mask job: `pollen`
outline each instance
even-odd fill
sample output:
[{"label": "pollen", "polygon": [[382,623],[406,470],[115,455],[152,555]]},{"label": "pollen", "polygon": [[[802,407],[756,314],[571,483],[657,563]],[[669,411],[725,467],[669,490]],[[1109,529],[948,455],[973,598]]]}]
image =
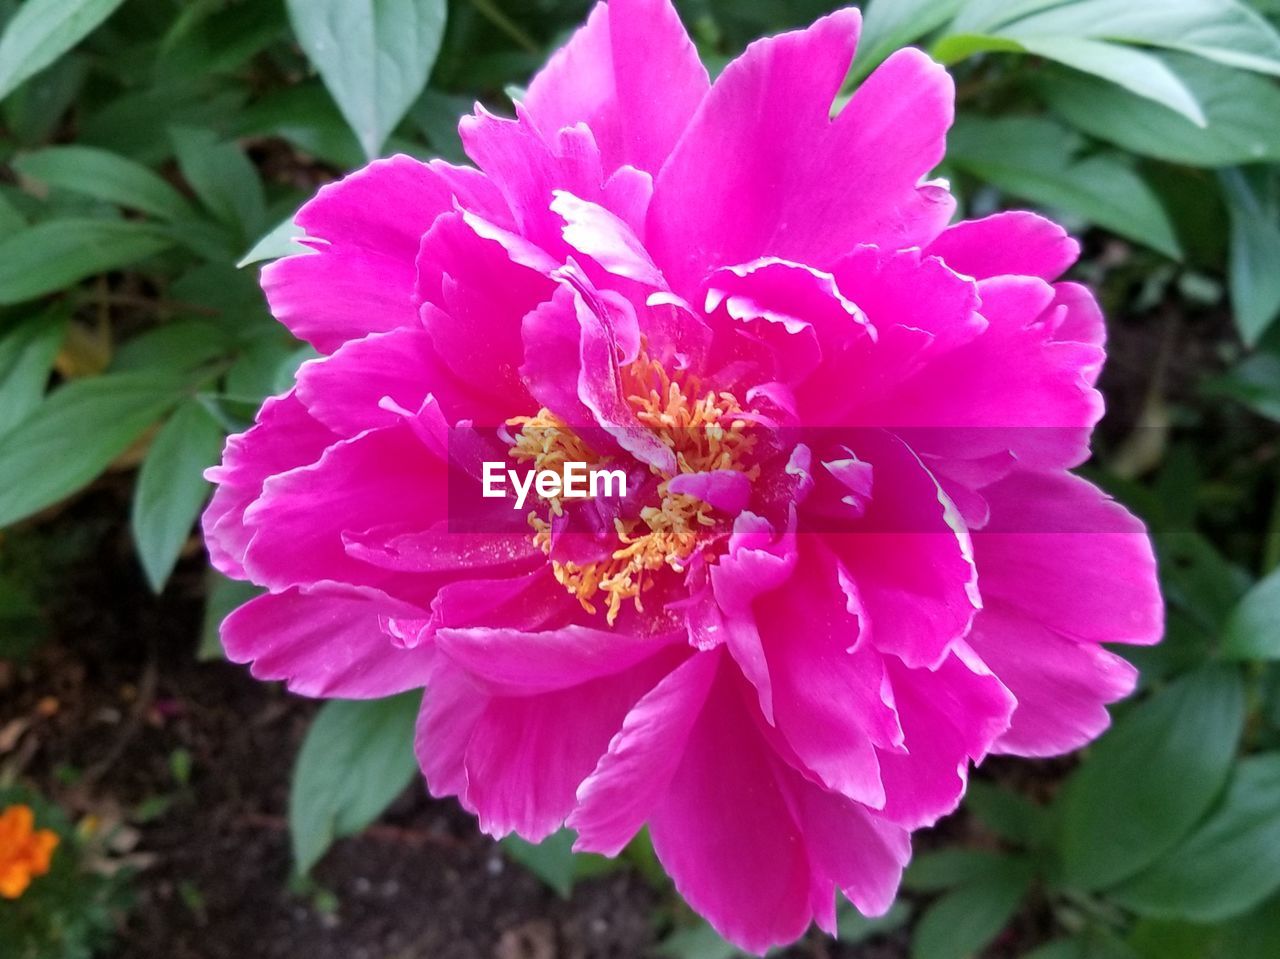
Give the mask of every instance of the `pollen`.
[{"label": "pollen", "polygon": [[53,852],[60,839],[51,830],[36,830],[34,814],[29,806],[22,804],[8,806],[0,815],[0,898],[13,900],[19,898],[28,888],[33,878],[43,875],[49,871]]},{"label": "pollen", "polygon": [[[639,423],[652,431],[673,453],[678,471],[669,475],[652,466],[649,470],[663,478],[656,488],[656,503],[643,507],[636,519],[614,521],[618,544],[608,559],[585,564],[551,561],[555,577],[588,613],[597,614],[602,603],[608,623],[613,626],[626,601],[643,613],[642,594],[655,584],[655,576],[664,569],[682,573],[690,557],[704,544],[707,532],[720,524],[713,507],[694,496],[669,491],[670,480],[677,474],[729,469],[741,471],[754,480],[760,469],[749,462],[756,440],[734,394],[703,389],[698,377],[671,374],[643,348],[635,361],[621,369],[624,394]],[[562,470],[566,462],[600,463],[601,457],[556,415],[544,408],[533,416],[512,418],[507,424],[520,427],[509,455],[540,470]],[[547,555],[551,550],[551,520],[535,511],[528,516],[535,544]],[[550,515],[563,515],[563,504],[557,499],[545,502]]]}]

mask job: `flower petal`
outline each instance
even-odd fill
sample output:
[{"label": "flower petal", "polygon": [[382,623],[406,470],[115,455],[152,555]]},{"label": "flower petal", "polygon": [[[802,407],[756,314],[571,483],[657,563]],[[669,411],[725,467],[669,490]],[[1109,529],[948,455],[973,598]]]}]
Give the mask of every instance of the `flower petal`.
[{"label": "flower petal", "polygon": [[245,432],[228,436],[221,464],[206,471],[206,478],[218,485],[202,518],[203,531],[212,566],[225,575],[239,579],[247,577],[242,562],[253,533],[244,524],[244,512],[261,494],[264,482],[272,475],[315,462],[330,445],[340,438],[311,416],[295,394],[291,392],[283,396],[268,398],[258,412],[256,424]]},{"label": "flower petal", "polygon": [[707,72],[669,0],[613,0],[596,5],[585,25],[549,61],[530,84],[523,102],[530,118],[545,135],[584,121],[595,135],[606,172],[628,164],[656,175],[710,87]]},{"label": "flower petal", "polygon": [[503,220],[506,216],[501,198],[481,173],[435,161],[425,164],[404,155],[375,162],[341,181],[324,187],[294,218],[317,252],[286,257],[266,266],[262,272],[262,284],[274,315],[298,337],[311,343],[322,352],[331,352],[344,342],[367,334],[416,324],[416,308],[413,300],[415,265],[420,239],[439,215],[452,209],[455,201]]},{"label": "flower petal", "polygon": [[917,50],[899,50],[866,79],[837,119],[830,119],[831,106],[847,74],[861,21],[856,10],[843,10],[822,19],[806,30],[755,42],[721,74],[656,181],[646,234],[650,249],[675,291],[691,297],[699,281],[714,268],[772,255],[824,269],[858,243],[879,243],[894,248],[926,244],[945,226],[954,206],[946,192],[919,182],[943,156],[945,132],[952,120],[953,86],[944,69]]},{"label": "flower petal", "polygon": [[221,635],[226,655],[234,663],[252,663],[251,673],[260,680],[283,680],[290,691],[303,696],[357,699],[378,698],[427,685],[435,651],[428,645],[407,649],[398,648],[379,627],[379,614],[422,615],[422,611],[369,590],[364,592],[322,586],[308,591],[296,589],[257,597],[232,612],[222,624]]},{"label": "flower petal", "polygon": [[968,220],[949,226],[924,251],[926,255],[938,256],[953,270],[978,280],[1001,275],[1027,275],[1053,282],[1075,262],[1079,254],[1079,244],[1059,225],[1037,214],[1023,211],[1006,211],[976,220]]},{"label": "flower petal", "polygon": [[879,760],[887,798],[882,815],[908,829],[931,825],[957,807],[966,787],[969,764],[981,761],[1008,727],[1016,704],[1014,696],[965,643],[958,643],[936,669],[912,669],[887,657],[895,699],[905,734],[905,752],[883,752]]}]

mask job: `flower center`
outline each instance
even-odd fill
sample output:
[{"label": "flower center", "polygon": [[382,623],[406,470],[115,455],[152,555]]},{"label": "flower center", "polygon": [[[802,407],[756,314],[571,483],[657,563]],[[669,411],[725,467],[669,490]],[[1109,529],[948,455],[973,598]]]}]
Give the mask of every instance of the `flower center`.
[{"label": "flower center", "polygon": [[[656,503],[642,507],[637,518],[614,520],[618,544],[607,560],[585,563],[551,561],[555,577],[588,613],[597,614],[596,597],[605,605],[607,623],[613,625],[624,603],[629,600],[642,612],[641,594],[652,587],[662,569],[682,573],[690,556],[708,541],[707,534],[722,525],[711,505],[689,494],[669,490],[673,476],[650,465],[650,472],[662,478],[656,488]],[[760,470],[748,462],[756,440],[734,394],[703,389],[697,377],[669,373],[642,348],[636,360],[621,369],[625,397],[639,423],[651,430],[674,454],[678,474],[736,469],[754,481]],[[534,469],[561,472],[568,462],[599,463],[601,457],[555,414],[544,408],[533,416],[512,418],[507,424],[521,427],[509,452],[517,462],[530,462]],[[549,515],[529,514],[535,544],[548,556],[552,546],[551,515],[562,515],[563,504],[558,497],[545,500]]]}]

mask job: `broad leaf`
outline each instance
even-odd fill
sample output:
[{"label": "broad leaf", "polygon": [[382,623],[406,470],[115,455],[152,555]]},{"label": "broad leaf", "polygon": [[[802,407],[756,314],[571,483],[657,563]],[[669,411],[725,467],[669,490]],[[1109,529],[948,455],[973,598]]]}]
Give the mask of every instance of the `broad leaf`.
[{"label": "broad leaf", "polygon": [[1145,916],[1213,923],[1245,913],[1280,888],[1280,752],[1249,757],[1241,761],[1220,807],[1194,833],[1149,868],[1108,893],[1111,899]]},{"label": "broad leaf", "polygon": [[1244,171],[1231,170],[1222,172],[1221,180],[1230,218],[1229,283],[1235,322],[1243,340],[1250,346],[1255,345],[1280,313],[1280,208],[1280,180],[1273,170]]},{"label": "broad leaf", "polygon": [[298,242],[306,233],[293,222],[295,217],[291,216],[281,222],[258,240],[253,246],[235,265],[240,268],[256,263],[295,254],[315,253],[313,249]]},{"label": "broad leaf", "polygon": [[1232,612],[1224,628],[1222,653],[1230,659],[1271,660],[1280,659],[1280,569],[1276,569],[1251,588]]},{"label": "broad leaf", "polygon": [[306,875],[336,838],[354,835],[372,823],[413,779],[418,767],[413,751],[414,731],[421,693],[410,692],[386,699],[355,701],[331,700],[322,707],[308,731],[295,767],[289,801],[289,821],[296,872]]},{"label": "broad leaf", "polygon": [[571,830],[561,829],[538,844],[531,843],[513,834],[503,839],[501,844],[504,851],[509,857],[531,871],[564,898],[569,898],[576,880],[617,868],[616,862],[598,855],[574,853],[572,847],[576,837]]},{"label": "broad leaf", "polygon": [[963,959],[981,951],[1004,927],[1015,912],[1029,888],[1032,874],[1028,863],[1006,857],[993,862],[989,870],[939,898],[923,912],[914,928],[911,945],[911,959]]},{"label": "broad leaf", "polygon": [[0,439],[0,527],[6,526],[35,513],[69,495],[93,480],[150,425],[163,415],[181,397],[181,383],[173,377],[148,373],[121,373],[75,381],[56,390],[39,407]]},{"label": "broad leaf", "polygon": [[1090,752],[1061,795],[1061,850],[1064,878],[1069,884],[1088,889],[1108,887],[1141,871],[1181,840],[1219,794],[1229,772],[1244,720],[1244,690],[1239,674],[1232,668],[1208,665],[1174,683],[1126,713]]},{"label": "broad leaf", "polygon": [[863,21],[851,80],[855,82],[865,77],[880,63],[896,50],[909,45],[941,26],[963,5],[964,0],[872,0],[864,8]]},{"label": "broad leaf", "polygon": [[0,242],[0,306],[20,303],[70,286],[87,277],[124,267],[162,251],[172,245],[170,237],[156,227],[133,221],[69,218],[44,222],[15,233]]},{"label": "broad leaf", "polygon": [[180,220],[195,216],[195,210],[176,189],[157,174],[137,162],[97,148],[81,146],[58,146],[22,155],[13,161],[14,168],[24,175],[49,185],[148,213],[167,220]]},{"label": "broad leaf", "polygon": [[0,436],[12,428],[38,406],[45,392],[54,358],[66,334],[67,316],[63,310],[56,309],[29,318],[10,328],[0,338]]},{"label": "broad leaf", "polygon": [[159,431],[141,468],[136,486],[131,518],[133,534],[143,568],[153,591],[161,592],[211,488],[203,476],[204,469],[215,464],[222,448],[224,434],[219,424],[194,398],[182,404]]},{"label": "broad leaf", "polygon": [[290,19],[300,44],[320,74],[369,159],[376,157],[393,129],[424,89],[444,35],[446,0],[287,0]]},{"label": "broad leaf", "polygon": [[1067,211],[1177,259],[1179,248],[1170,220],[1153,191],[1121,156],[1110,154],[1081,155],[1085,144],[1078,135],[1043,118],[1015,116],[998,119],[970,117],[956,123],[949,137],[948,162],[996,186],[1012,195]]},{"label": "broad leaf", "polygon": [[262,184],[256,168],[235,143],[222,142],[211,130],[179,127],[171,131],[180,171],[207,209],[223,223],[239,230],[241,236],[247,239],[258,235],[265,226],[265,201]]},{"label": "broad leaf", "polygon": [[122,0],[24,0],[6,27],[0,41],[0,99],[4,98],[26,79],[50,64],[100,24],[121,4]]},{"label": "broad leaf", "polygon": [[1169,109],[1162,109],[1143,98],[1095,78],[1060,70],[1049,72],[1035,87],[1048,104],[1071,124],[1089,134],[1136,153],[1183,164],[1211,167],[1280,160],[1280,126],[1273,121],[1280,112],[1280,88],[1267,78],[1204,61],[1185,54],[1167,54],[1159,57],[1188,87],[1203,110],[1207,123],[1203,128]]}]

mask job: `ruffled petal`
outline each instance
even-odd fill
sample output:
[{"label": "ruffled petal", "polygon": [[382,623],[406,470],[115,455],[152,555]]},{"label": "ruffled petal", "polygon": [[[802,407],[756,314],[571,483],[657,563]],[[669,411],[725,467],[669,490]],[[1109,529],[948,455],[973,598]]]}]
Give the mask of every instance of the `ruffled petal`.
[{"label": "ruffled petal", "polygon": [[427,529],[444,520],[447,501],[446,467],[438,456],[429,451],[407,422],[336,443],[315,463],[279,474],[266,481],[261,497],[246,511],[245,524],[254,533],[245,555],[245,567],[253,581],[275,590],[324,581],[334,581],[377,588],[423,602],[430,601],[429,579],[394,572],[353,557],[346,548],[344,534],[359,534],[380,527]]},{"label": "ruffled petal", "polygon": [[498,695],[443,655],[426,693],[419,727],[418,753],[431,790],[436,796],[457,795],[464,807],[476,814],[482,830],[494,837],[514,833],[536,843],[560,827],[574,807],[577,788],[594,769],[631,708],[674,664],[670,656],[662,655],[564,687],[529,695]]},{"label": "ruffled petal", "polygon": [[722,661],[701,712],[685,740],[685,748],[669,788],[650,816],[650,833],[656,854],[681,894],[724,937],[740,947],[761,955],[774,945],[795,941],[815,918],[828,930],[834,923],[834,891],[840,887],[866,914],[880,914],[891,904],[909,851],[907,833],[856,803],[816,786],[774,753],[759,723],[754,694],[734,671],[723,652],[711,652]]},{"label": "ruffled petal", "polygon": [[673,6],[666,0],[614,0],[596,5],[584,26],[550,60],[529,85],[523,104],[532,122],[547,136],[583,121],[593,131],[606,171],[628,164],[656,175],[710,87],[707,73]]},{"label": "ruffled petal", "polygon": [[1107,729],[1110,719],[1106,706],[1132,693],[1138,673],[1129,663],[1098,645],[1072,641],[1001,601],[994,601],[978,616],[970,640],[974,648],[1018,700],[1009,728],[993,746],[995,752],[1040,757],[1059,755],[1084,746]]},{"label": "ruffled petal", "polygon": [[294,392],[282,396],[268,398],[259,411],[255,425],[245,432],[227,437],[221,464],[206,471],[206,479],[218,485],[201,519],[205,540],[213,567],[231,578],[244,579],[246,575],[243,565],[245,551],[253,534],[244,524],[244,512],[260,495],[265,481],[273,475],[315,462],[340,437],[311,416]]},{"label": "ruffled petal", "polygon": [[936,669],[912,669],[891,659],[886,660],[905,736],[905,751],[884,752],[879,759],[887,797],[883,817],[911,830],[932,824],[956,808],[965,790],[969,764],[981,761],[1009,726],[1016,703],[1013,695],[965,643],[958,643]]},{"label": "ruffled petal", "polygon": [[658,177],[648,220],[648,248],[676,291],[690,297],[703,277],[720,266],[774,256],[825,268],[858,243],[879,243],[892,248],[928,244],[949,220],[954,205],[943,189],[919,183],[943,156],[945,133],[952,120],[953,85],[944,69],[917,50],[897,51],[866,80],[837,118],[830,119],[830,108],[848,72],[861,21],[856,10],[843,10],[822,19],[806,30],[758,41],[723,71]]},{"label": "ruffled petal", "polygon": [[984,279],[1001,275],[1026,275],[1053,282],[1079,258],[1079,244],[1059,225],[1037,214],[1024,211],[1005,211],[981,219],[964,221],[948,227],[925,249],[925,254],[939,257],[952,269],[976,279]]},{"label": "ruffled petal", "polygon": [[881,652],[895,655],[912,667],[930,667],[942,661],[951,645],[965,636],[981,603],[978,592],[979,572],[975,567],[969,533],[953,504],[915,454],[901,439],[878,431],[861,431],[851,434],[851,451],[875,469],[871,496],[864,512],[846,521],[835,515],[809,517],[807,526],[820,532],[848,575],[850,589],[862,611],[862,637]]},{"label": "ruffled petal", "polygon": [[574,849],[615,856],[638,832],[664,794],[682,758],[685,745],[707,697],[719,660],[714,653],[696,653],[668,675],[638,702],[627,715],[623,725],[594,771],[577,790],[578,805],[566,823],[579,834]]},{"label": "ruffled petal", "polygon": [[859,642],[859,619],[840,583],[837,562],[807,536],[800,536],[800,560],[794,575],[783,588],[763,595],[754,606],[769,666],[776,723],[798,759],[828,789],[876,809],[885,805],[885,792],[879,773],[876,748],[893,749],[902,743],[902,734],[882,658],[869,642]]},{"label": "ruffled petal", "polygon": [[455,201],[501,220],[506,218],[502,198],[481,173],[435,161],[425,164],[404,155],[374,162],[337,183],[326,186],[298,212],[295,220],[316,252],[285,257],[262,269],[262,283],[274,316],[296,335],[327,354],[348,340],[368,334],[416,324],[416,306],[413,301],[416,259],[421,238],[440,214],[452,209]]},{"label": "ruffled petal", "polygon": [[1144,525],[1121,505],[1083,479],[1064,472],[1035,474],[1021,469],[983,490],[992,511],[988,526],[972,538],[984,596],[998,600],[1067,637],[1086,643],[1116,642],[1146,645],[1156,643],[1162,637],[1164,609],[1158,586],[1155,558]]},{"label": "ruffled petal", "polygon": [[251,663],[251,673],[260,680],[283,680],[290,691],[303,696],[355,699],[380,698],[426,685],[435,653],[429,644],[410,649],[396,646],[380,627],[379,616],[399,613],[406,616],[422,615],[422,611],[372,591],[358,591],[325,585],[307,590],[291,589],[281,593],[259,596],[233,611],[222,624],[221,635],[226,655],[232,662]]}]

